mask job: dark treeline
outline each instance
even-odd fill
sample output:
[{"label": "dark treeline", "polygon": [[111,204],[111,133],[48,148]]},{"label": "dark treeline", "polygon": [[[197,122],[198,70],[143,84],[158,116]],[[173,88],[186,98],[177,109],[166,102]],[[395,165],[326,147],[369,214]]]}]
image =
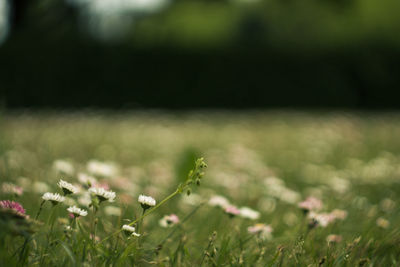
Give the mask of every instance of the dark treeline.
[{"label": "dark treeline", "polygon": [[[128,39],[117,44],[106,44],[92,40],[84,34],[75,20],[60,20],[63,16],[67,18],[74,17],[74,10],[56,7],[61,13],[42,22],[39,15],[21,16],[21,21],[15,23],[15,28],[9,38],[0,48],[0,90],[1,104],[7,108],[71,108],[92,107],[121,109],[126,108],[168,108],[172,109],[203,108],[327,107],[368,109],[377,108],[395,109],[399,107],[400,87],[400,50],[396,40],[374,38],[369,35],[352,45],[348,39],[346,45],[336,44],[332,45],[323,38],[314,43],[309,37],[302,43],[301,33],[291,39],[274,41],[271,24],[258,22],[253,15],[243,21],[235,35],[226,42],[221,39],[219,45],[173,45],[167,42],[158,43],[150,40],[146,45],[140,44],[141,36],[146,36],[140,22],[134,35],[137,39]],[[294,40],[299,42],[298,46],[290,42]]]},{"label": "dark treeline", "polygon": [[8,108],[32,107],[37,108],[70,108],[81,107],[140,108],[144,107],[177,109],[184,108],[214,107],[233,108],[266,107],[337,107],[360,108],[395,108],[399,106],[400,86],[400,53],[395,53],[384,48],[361,48],[322,54],[283,53],[272,49],[249,49],[241,48],[219,51],[215,50],[198,52],[169,49],[133,50],[129,47],[76,46],[72,44],[68,46],[32,46],[26,47],[4,46],[0,51],[0,81],[3,103]]}]

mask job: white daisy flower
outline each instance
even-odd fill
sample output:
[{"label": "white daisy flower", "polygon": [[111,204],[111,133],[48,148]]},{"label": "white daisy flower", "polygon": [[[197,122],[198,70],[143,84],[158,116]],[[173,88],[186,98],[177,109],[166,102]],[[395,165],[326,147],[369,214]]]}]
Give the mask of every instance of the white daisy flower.
[{"label": "white daisy flower", "polygon": [[128,225],[124,225],[123,224],[122,229],[125,233],[130,234],[134,236],[138,237],[141,235],[135,232],[135,227],[133,227]]},{"label": "white daisy flower", "polygon": [[153,198],[149,196],[141,195],[140,195],[138,199],[138,201],[141,205],[143,209],[147,209],[151,207],[156,205],[156,200]]},{"label": "white daisy flower", "polygon": [[78,192],[78,188],[71,184],[61,179],[60,180],[58,183],[58,186],[62,189],[65,195],[76,193]]},{"label": "white daisy flower", "polygon": [[75,206],[72,206],[67,209],[67,211],[71,213],[77,217],[82,216],[86,216],[88,214],[86,210],[81,209]]},{"label": "white daisy flower", "polygon": [[243,207],[239,209],[240,213],[239,216],[249,219],[254,220],[258,219],[260,216],[260,212],[254,210],[248,207]]},{"label": "white daisy flower", "polygon": [[216,195],[210,198],[208,203],[210,206],[214,206],[223,208],[224,209],[230,206],[230,202],[225,197],[218,195]]},{"label": "white daisy flower", "polygon": [[65,197],[57,193],[53,193],[47,192],[42,197],[43,200],[47,201],[51,201],[53,205],[55,205],[61,202],[64,202],[65,198]]},{"label": "white daisy flower", "polygon": [[106,200],[110,202],[112,202],[115,200],[116,194],[115,192],[105,190],[104,188],[100,187],[90,187],[88,191],[93,194],[97,196],[100,201],[101,202]]}]

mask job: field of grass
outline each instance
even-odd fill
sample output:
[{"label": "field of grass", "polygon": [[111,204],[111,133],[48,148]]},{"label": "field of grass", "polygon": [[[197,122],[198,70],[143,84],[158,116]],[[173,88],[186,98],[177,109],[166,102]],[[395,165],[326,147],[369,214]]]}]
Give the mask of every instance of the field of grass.
[{"label": "field of grass", "polygon": [[[17,204],[0,201],[0,266],[400,266],[400,114],[374,114],[275,112],[162,114],[158,113],[137,113],[115,114],[87,112],[65,114],[3,114],[0,118],[0,200],[16,201],[22,205],[26,212],[12,210]],[[62,203],[54,204],[41,198],[47,192],[65,194],[58,184],[60,179],[73,184],[78,192],[66,195]],[[143,210],[138,198],[141,194],[155,198],[157,206]],[[113,203],[103,199],[113,198],[112,193],[104,193],[102,197],[88,192],[89,187],[104,188],[117,194]],[[88,211],[86,216],[71,216],[67,210],[72,205]],[[189,175],[199,157],[204,157],[207,168],[198,161],[196,170]],[[123,225],[135,226],[135,232],[121,231]],[[151,201],[143,201],[151,206]]]}]

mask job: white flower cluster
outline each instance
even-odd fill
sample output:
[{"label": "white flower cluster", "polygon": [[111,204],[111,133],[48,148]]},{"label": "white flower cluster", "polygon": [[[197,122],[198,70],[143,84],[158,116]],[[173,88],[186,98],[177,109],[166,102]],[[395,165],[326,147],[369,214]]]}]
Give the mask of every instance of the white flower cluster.
[{"label": "white flower cluster", "polygon": [[81,209],[75,206],[72,206],[68,208],[67,211],[77,216],[86,216],[88,214],[86,210]]},{"label": "white flower cluster", "polygon": [[42,199],[46,201],[50,201],[54,204],[60,203],[65,201],[65,197],[57,193],[53,193],[47,192],[42,197]]},{"label": "white flower cluster", "polygon": [[97,196],[101,202],[106,200],[110,202],[112,202],[114,201],[116,197],[116,193],[111,191],[108,191],[101,187],[90,187],[88,191],[93,194]]},{"label": "white flower cluster", "polygon": [[137,233],[134,231],[136,230],[135,227],[134,227],[127,225],[123,225],[122,228],[122,230],[128,233],[129,233],[134,236],[138,237],[141,235]]},{"label": "white flower cluster", "polygon": [[78,188],[71,184],[61,179],[60,180],[58,183],[58,186],[63,190],[64,194],[73,194],[78,192]]},{"label": "white flower cluster", "polygon": [[149,196],[141,195],[139,195],[138,202],[143,206],[141,207],[148,208],[156,205],[156,200],[153,198]]}]

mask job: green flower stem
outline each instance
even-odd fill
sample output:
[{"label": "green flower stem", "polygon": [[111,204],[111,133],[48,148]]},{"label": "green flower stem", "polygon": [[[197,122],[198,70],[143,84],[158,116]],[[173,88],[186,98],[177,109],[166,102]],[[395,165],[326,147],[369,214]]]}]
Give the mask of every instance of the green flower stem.
[{"label": "green flower stem", "polygon": [[43,200],[40,205],[40,207],[35,217],[35,220],[37,220],[43,208],[43,206],[45,202],[45,200]]},{"label": "green flower stem", "polygon": [[92,239],[93,243],[95,243],[95,239],[96,235],[97,225],[98,223],[96,219],[97,219],[96,216],[98,209],[98,208],[93,205],[93,209],[92,224],[92,236],[93,234]]},{"label": "green flower stem", "polygon": [[136,240],[137,240],[137,249],[141,248],[140,247],[140,244],[141,234],[142,236],[141,231],[141,227],[143,223],[143,218],[146,211],[146,209],[143,209],[142,216],[140,218],[138,223],[137,224],[136,231],[139,235]]}]

